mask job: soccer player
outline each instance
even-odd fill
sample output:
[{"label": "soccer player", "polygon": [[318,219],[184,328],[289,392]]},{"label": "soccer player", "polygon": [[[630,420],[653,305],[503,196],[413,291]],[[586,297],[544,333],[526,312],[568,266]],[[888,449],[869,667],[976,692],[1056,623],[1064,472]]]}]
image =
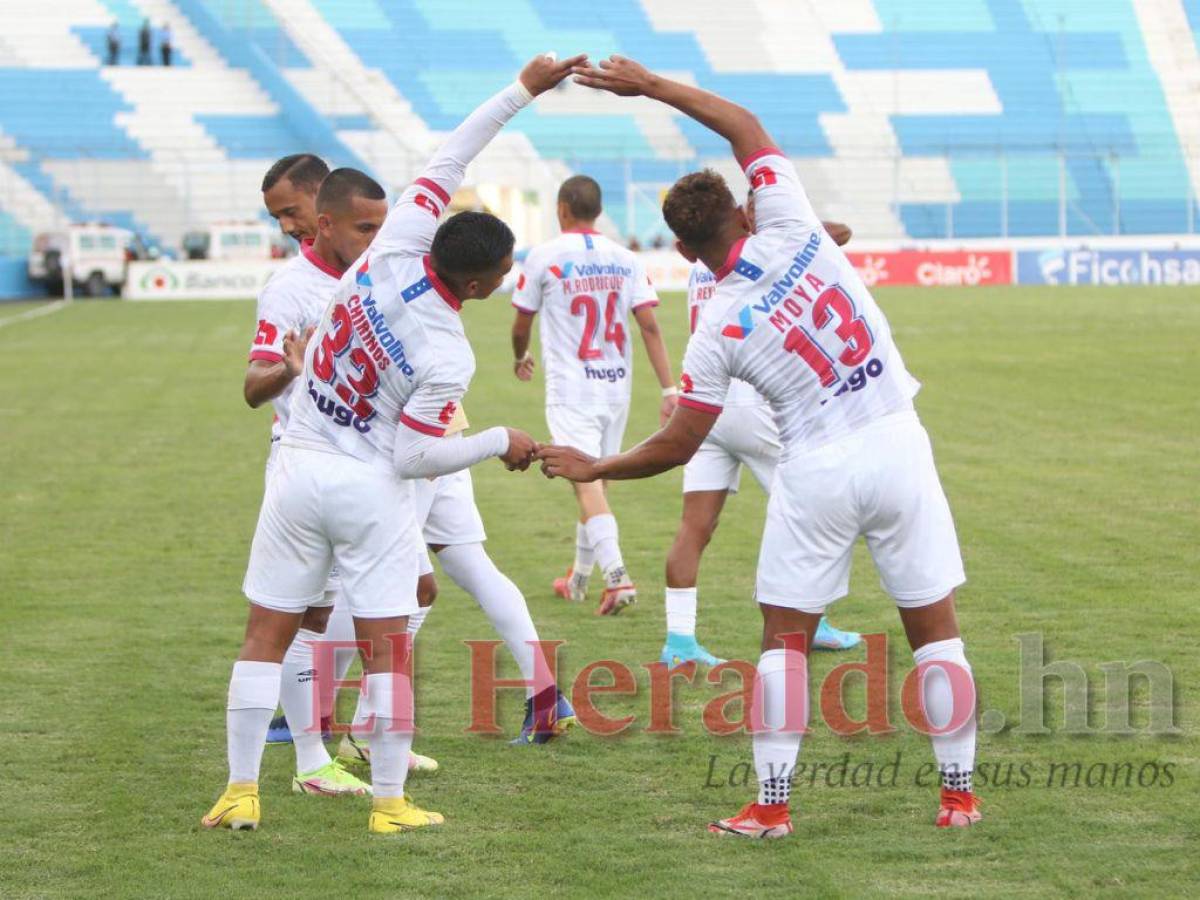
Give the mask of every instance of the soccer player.
[{"label": "soccer player", "polygon": [[[367,247],[388,212],[383,190],[367,175],[352,169],[340,169],[321,194],[330,172],[325,162],[313,154],[303,153],[280,158],[265,174],[262,185],[264,206],[283,232],[300,242],[300,254],[284,265],[266,285],[258,300],[257,327],[244,380],[244,397],[252,409],[270,401],[276,410],[266,471],[269,478],[293,396],[294,379],[301,370],[308,333],[316,326],[343,271]],[[354,641],[354,627],[347,603],[335,603],[339,586],[337,572],[332,571],[322,604],[306,610],[299,631],[283,662],[281,700],[286,714],[273,721],[267,735],[269,744],[293,742],[286,710],[307,724],[313,719],[314,643],[322,639],[344,643]],[[320,794],[364,791],[366,786],[330,760],[324,745],[333,708],[320,709],[321,733],[310,733],[305,725],[296,744],[297,776],[292,787],[302,792]],[[425,559],[418,587],[420,610],[412,624],[416,627],[437,594],[431,565]],[[343,681],[354,655],[344,651],[336,655],[335,680]],[[417,771],[436,771],[437,761],[414,752],[409,764]]]},{"label": "soccer player", "polygon": [[764,395],[775,414],[783,447],[773,482],[758,566],[756,597],[765,622],[755,695],[763,727],[754,729],[753,750],[760,795],[737,814],[709,825],[715,834],[768,838],[792,833],[788,797],[807,713],[807,653],[824,610],[847,592],[852,547],[864,535],[885,589],[895,600],[922,679],[919,688],[942,781],[937,827],[964,827],[981,819],[971,784],[975,747],[974,684],[955,616],[954,589],[965,580],[953,520],[935,468],[930,442],[912,406],[919,384],[907,371],[884,316],[853,267],[820,226],[791,162],[778,151],[754,114],[713,94],[663,78],[628,59],[614,57],[595,68],[580,68],[577,82],[625,96],[643,95],[670,105],[729,140],[755,195],[756,234],[722,178],[710,170],[685,176],[670,189],[662,211],[684,257],[703,262],[716,276],[716,294],[707,301],[685,355],[684,396],[667,426],[625,454],[597,460],[571,447],[544,447],[538,452],[547,475],[579,480],[650,477],[690,460],[717,421],[733,378],[743,379]]},{"label": "soccer player", "polygon": [[[751,385],[733,378],[720,418],[683,471],[683,506],[680,524],[667,558],[665,602],[667,637],[659,659],[672,668],[690,660],[709,667],[723,662],[701,645],[696,638],[698,573],[702,553],[711,540],[728,495],[738,491],[742,466],[748,468],[764,491],[769,493],[781,446],[778,431],[768,403]],[[695,262],[689,275],[688,308],[690,330],[694,332],[703,306],[715,293],[716,279],[702,262]],[[839,630],[822,617],[814,639],[814,649],[851,649],[861,641],[860,634]],[[838,223],[822,223],[828,233],[841,247],[850,239],[850,228]],[[754,225],[753,197],[750,193],[745,208],[751,231]]]},{"label": "soccer player", "polygon": [[[496,566],[482,546],[487,537],[475,501],[469,469],[438,478],[416,480],[418,519],[430,550],[434,550],[450,578],[476,600],[512,654],[527,684],[525,719],[515,744],[542,744],[565,732],[576,721],[570,703],[563,697],[552,721],[535,720],[532,700],[535,665],[533,644],[539,640],[523,594]],[[263,183],[264,204],[283,232],[302,242],[314,238],[316,230],[315,199],[320,182],[329,171],[323,160],[311,154],[298,154],[281,159],[271,167]],[[347,604],[335,604],[331,616],[327,608],[309,612],[284,662],[284,690],[311,693],[314,664],[314,642],[319,638],[344,644],[354,640],[354,628]],[[409,617],[408,632],[416,637],[437,595],[438,586],[427,554],[422,557],[418,591],[419,610]],[[369,748],[352,734],[344,734],[338,753],[344,761],[369,763]],[[286,715],[274,718],[268,731],[268,743],[289,743],[293,739]],[[438,763],[432,757],[412,752],[409,769],[416,772],[437,771]],[[343,681],[354,656],[347,651],[337,652],[334,679]],[[447,436],[466,430],[468,423],[461,405],[447,428]],[[327,739],[332,710],[331,705],[321,710],[322,731]],[[314,325],[325,305],[322,299],[304,325]],[[298,710],[304,701],[296,696],[291,705]],[[251,361],[251,370],[268,363]],[[336,572],[330,588],[336,591]],[[321,695],[332,702],[332,692]]]},{"label": "soccer player", "polygon": [[[260,820],[257,782],[265,733],[279,696],[280,663],[299,626],[303,610],[320,600],[330,567],[337,564],[364,651],[365,685],[355,722],[370,735],[373,801],[368,826],[375,833],[393,833],[442,823],[443,816],[420,809],[403,795],[411,740],[412,692],[405,626],[415,609],[418,557],[422,550],[411,480],[445,474],[497,456],[511,469],[527,469],[537,446],[525,432],[500,427],[452,440],[442,439],[475,369],[474,357],[458,314],[465,300],[488,297],[512,265],[513,233],[489,213],[463,213],[436,224],[467,166],[508,120],[540,93],[559,84],[584,57],[557,62],[547,54],[527,63],[517,81],[484,103],[453,132],[419,178],[402,195],[371,246],[339,284],[306,351],[303,379],[263,502],[243,589],[251,603],[244,646],[231,675],[227,719],[230,774],[228,787],[202,823],[208,827],[256,828]],[[537,700],[554,707],[554,684],[543,670]]]},{"label": "soccer player", "polygon": [[[534,315],[541,313],[540,338],[546,374],[546,420],[553,440],[597,456],[619,452],[629,410],[633,362],[628,330],[630,313],[639,326],[648,356],[662,390],[661,422],[673,411],[678,392],[653,310],[659,300],[636,254],[599,233],[594,226],[602,211],[601,190],[595,179],[579,174],[562,183],[556,202],[561,235],[529,252],[512,301],[517,311],[512,330],[515,373],[520,380],[530,381],[535,363],[528,352]],[[594,565],[598,561],[605,581],[597,614],[614,615],[636,600],[636,589],[627,572],[619,546],[617,522],[608,503],[603,482],[574,485],[580,516],[576,526],[576,556],[565,578],[556,579],[553,589],[565,599],[583,602]]]}]

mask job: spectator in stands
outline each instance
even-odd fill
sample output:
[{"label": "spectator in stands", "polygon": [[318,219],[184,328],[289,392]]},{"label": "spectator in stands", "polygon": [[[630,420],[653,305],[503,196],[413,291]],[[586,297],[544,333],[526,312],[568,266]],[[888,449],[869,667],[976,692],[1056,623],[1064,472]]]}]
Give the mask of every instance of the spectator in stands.
[{"label": "spectator in stands", "polygon": [[641,250],[641,245],[635,234],[628,237],[627,245],[628,249],[636,252]]},{"label": "spectator in stands", "polygon": [[137,65],[147,65],[151,64],[151,28],[149,19],[144,19],[138,35],[138,46]]},{"label": "spectator in stands", "polygon": [[119,60],[121,45],[121,40],[119,22],[114,21],[111,25],[106,34],[107,53],[107,64],[110,66],[115,66],[119,64]]},{"label": "spectator in stands", "polygon": [[666,242],[661,233],[655,235],[651,242],[651,249],[660,250],[666,246]]},{"label": "spectator in stands", "polygon": [[159,34],[160,46],[162,65],[166,67],[171,67],[172,51],[172,33],[170,24],[164,22]]}]

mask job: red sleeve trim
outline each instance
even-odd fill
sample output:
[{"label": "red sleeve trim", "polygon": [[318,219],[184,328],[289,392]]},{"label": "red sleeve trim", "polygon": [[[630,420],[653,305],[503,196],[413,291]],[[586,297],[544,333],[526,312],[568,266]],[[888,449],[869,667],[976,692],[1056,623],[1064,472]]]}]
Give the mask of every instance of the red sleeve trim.
[{"label": "red sleeve trim", "polygon": [[399,420],[401,424],[405,425],[411,429],[428,436],[437,437],[444,437],[446,429],[443,427],[437,427],[426,424],[409,416],[405,413],[401,413]]},{"label": "red sleeve trim", "polygon": [[655,297],[655,298],[646,300],[633,304],[632,309],[651,308],[658,306],[660,302],[659,298]]},{"label": "red sleeve trim", "polygon": [[715,279],[719,282],[727,276],[731,272],[738,261],[747,238],[742,237],[732,245],[722,266],[714,274]]},{"label": "red sleeve trim", "polygon": [[520,305],[516,301],[512,301],[511,305],[520,313],[529,316],[533,316],[537,314],[535,310],[530,310]]},{"label": "red sleeve trim", "polygon": [[772,147],[765,147],[750,154],[744,158],[739,160],[739,163],[744,170],[759,159],[769,155],[783,156],[783,154],[778,148]]},{"label": "red sleeve trim", "polygon": [[283,355],[275,351],[264,349],[256,349],[251,351],[249,357],[249,361],[262,360],[274,363],[282,361],[284,359]]},{"label": "red sleeve trim", "polygon": [[678,405],[704,413],[719,417],[722,411],[722,407],[704,403],[686,396],[681,396],[678,401]]},{"label": "red sleeve trim", "polygon": [[450,195],[440,186],[433,181],[423,177],[419,177],[413,183],[425,188],[434,193],[443,204],[448,205],[451,200]]}]

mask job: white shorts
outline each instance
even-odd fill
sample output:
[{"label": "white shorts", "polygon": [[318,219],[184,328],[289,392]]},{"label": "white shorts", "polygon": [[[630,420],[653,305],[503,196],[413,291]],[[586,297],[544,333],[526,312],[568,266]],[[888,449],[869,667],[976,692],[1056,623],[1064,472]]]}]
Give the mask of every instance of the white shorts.
[{"label": "white shorts", "polygon": [[578,406],[567,404],[551,404],[546,406],[546,421],[554,443],[573,447],[596,458],[619,454],[628,416],[629,404],[610,406]]},{"label": "white shorts", "polygon": [[764,491],[769,491],[781,450],[778,431],[769,408],[765,403],[756,405],[727,407],[722,411],[710,433],[684,469],[683,492],[722,491],[737,493],[742,465],[747,466]]},{"label": "white shorts", "polygon": [[483,523],[474,499],[473,482],[469,468],[435,478],[414,480],[417,520],[422,529],[425,543],[437,545],[458,545],[483,542],[487,539]]},{"label": "white shorts", "polygon": [[257,605],[285,612],[298,612],[324,602],[326,580],[335,561],[341,573],[341,596],[356,618],[382,618],[407,615],[417,610],[416,589],[419,553],[424,550],[417,527],[411,484],[350,457],[294,447],[279,448],[261,508],[243,587],[244,594]]},{"label": "white shorts", "polygon": [[[329,571],[326,582],[324,599],[310,605],[313,606],[332,606],[335,594],[341,590],[340,575],[335,565]],[[280,445],[278,439],[272,439],[265,469],[265,480],[268,486],[276,464],[276,460],[280,450]]]},{"label": "white shorts", "polygon": [[918,607],[938,601],[965,580],[954,524],[935,466],[930,441],[915,412],[909,411],[881,418],[851,434],[779,463],[771,490],[758,567],[756,596],[759,603],[818,613],[848,592],[853,547],[860,535],[865,538],[885,591],[902,607]]}]

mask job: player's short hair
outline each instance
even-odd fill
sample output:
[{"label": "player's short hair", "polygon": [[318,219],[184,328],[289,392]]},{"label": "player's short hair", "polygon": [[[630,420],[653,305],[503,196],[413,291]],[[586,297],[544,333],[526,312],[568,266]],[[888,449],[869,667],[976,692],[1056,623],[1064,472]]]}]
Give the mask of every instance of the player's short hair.
[{"label": "player's short hair", "polygon": [[669,189],[663,204],[663,217],[678,240],[691,247],[702,246],[714,238],[721,230],[731,210],[735,209],[737,204],[725,180],[711,168],[682,177]]},{"label": "player's short hair", "polygon": [[320,157],[310,153],[301,153],[283,157],[274,163],[268,170],[263,179],[261,189],[263,193],[269,191],[285,176],[293,186],[305,189],[315,194],[330,170],[328,166]]},{"label": "player's short hair", "polygon": [[357,196],[370,200],[383,200],[387,197],[384,189],[370,176],[356,169],[346,167],[336,169],[329,173],[322,182],[317,195],[316,206],[318,213],[335,208],[341,208]]},{"label": "player's short hair", "polygon": [[599,184],[591,177],[584,175],[576,175],[569,178],[560,186],[557,197],[558,202],[566,204],[572,218],[582,221],[593,221],[602,213],[602,193]]},{"label": "player's short hair", "polygon": [[479,275],[495,269],[513,250],[515,238],[508,226],[496,216],[483,212],[465,211],[452,216],[440,225],[433,239],[431,253],[439,269],[459,275]]}]

